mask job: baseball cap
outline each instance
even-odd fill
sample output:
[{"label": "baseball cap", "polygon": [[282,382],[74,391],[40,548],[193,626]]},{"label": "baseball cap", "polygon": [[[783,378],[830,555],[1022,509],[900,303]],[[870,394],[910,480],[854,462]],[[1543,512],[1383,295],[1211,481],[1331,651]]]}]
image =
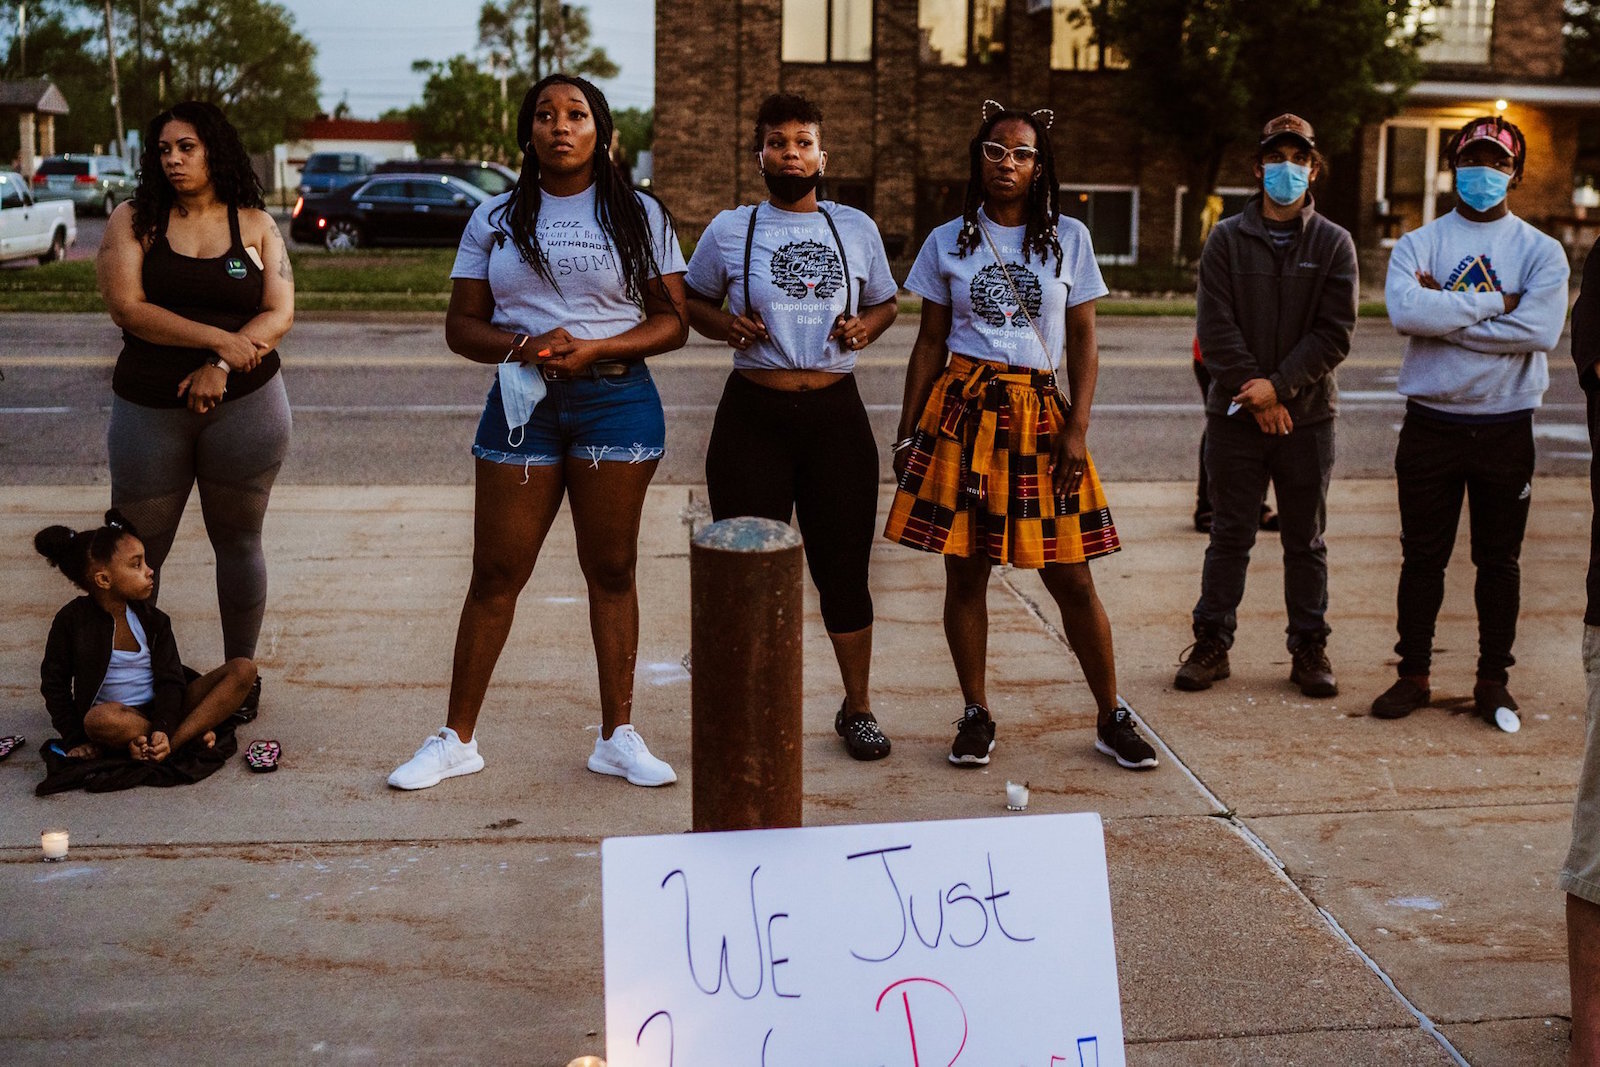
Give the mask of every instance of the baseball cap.
[{"label": "baseball cap", "polygon": [[1286,113],[1268,121],[1262,129],[1259,146],[1265,148],[1272,142],[1282,137],[1291,137],[1300,141],[1308,148],[1315,149],[1315,135],[1312,126],[1305,120],[1291,113]]},{"label": "baseball cap", "polygon": [[1474,122],[1460,138],[1456,151],[1457,156],[1470,145],[1479,142],[1489,142],[1501,148],[1506,154],[1514,159],[1517,155],[1517,141],[1511,130],[1503,123],[1491,118],[1486,118]]}]

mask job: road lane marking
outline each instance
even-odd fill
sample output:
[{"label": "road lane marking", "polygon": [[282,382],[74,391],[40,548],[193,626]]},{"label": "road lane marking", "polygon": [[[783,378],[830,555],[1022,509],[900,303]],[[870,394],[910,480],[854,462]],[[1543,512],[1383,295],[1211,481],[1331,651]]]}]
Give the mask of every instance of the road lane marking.
[{"label": "road lane marking", "polygon": [[[457,356],[436,353],[365,355],[346,354],[321,356],[294,352],[292,348],[285,360],[288,367],[314,367],[318,369],[363,368],[393,369],[398,368],[426,369],[464,367],[473,362]],[[107,355],[63,354],[0,358],[0,368],[111,368],[117,358]],[[666,354],[650,357],[650,364],[663,367],[699,369],[731,369],[731,355],[722,353],[691,353]],[[1189,361],[1178,356],[1120,356],[1102,354],[1098,364],[1103,368],[1188,370]],[[902,368],[907,364],[905,355],[869,354],[858,358],[858,366],[873,368]],[[1348,359],[1340,365],[1345,368],[1393,369],[1400,365],[1397,358]]]}]

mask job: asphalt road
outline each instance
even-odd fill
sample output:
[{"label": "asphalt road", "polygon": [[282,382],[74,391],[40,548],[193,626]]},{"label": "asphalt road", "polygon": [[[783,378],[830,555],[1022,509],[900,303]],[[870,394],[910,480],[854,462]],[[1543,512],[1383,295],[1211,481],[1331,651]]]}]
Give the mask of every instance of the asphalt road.
[{"label": "asphalt road", "polygon": [[[290,484],[465,484],[472,479],[471,439],[493,372],[448,353],[439,316],[306,317],[281,348],[295,420],[294,446],[280,480]],[[76,484],[105,482],[111,366],[120,343],[117,332],[102,315],[7,315],[0,343],[0,484]],[[1184,319],[1102,317],[1099,323],[1102,367],[1089,443],[1105,480],[1183,480],[1194,476],[1202,414],[1189,360],[1190,322]],[[1402,345],[1384,320],[1367,318],[1359,324],[1354,353],[1338,373],[1342,395],[1335,477],[1389,477],[1403,404],[1392,390]],[[711,421],[730,364],[727,348],[696,338],[682,351],[650,360],[667,410],[669,441],[657,482],[700,483]],[[1536,423],[1540,474],[1585,475],[1589,456],[1582,399],[1564,341],[1551,358],[1553,385]],[[857,377],[881,444],[891,440],[898,419],[904,364],[916,331],[914,320],[899,323],[864,356]],[[887,447],[880,456],[887,479]]]}]

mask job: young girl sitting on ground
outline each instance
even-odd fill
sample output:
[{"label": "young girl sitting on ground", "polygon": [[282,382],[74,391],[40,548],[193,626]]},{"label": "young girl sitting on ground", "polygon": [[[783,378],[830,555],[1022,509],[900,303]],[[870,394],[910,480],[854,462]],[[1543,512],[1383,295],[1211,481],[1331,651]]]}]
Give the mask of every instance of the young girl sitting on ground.
[{"label": "young girl sitting on ground", "polygon": [[53,525],[35,534],[35,549],[87,594],[65,605],[54,618],[41,667],[41,693],[69,758],[103,758],[124,750],[135,761],[160,762],[192,742],[210,748],[216,743],[214,729],[241,706],[257,675],[253,661],[239,657],[187,683],[169,617],[148,602],[154,588],[154,573],[146,563],[144,546],[130,524],[114,509],[106,513],[104,527],[84,532]]}]

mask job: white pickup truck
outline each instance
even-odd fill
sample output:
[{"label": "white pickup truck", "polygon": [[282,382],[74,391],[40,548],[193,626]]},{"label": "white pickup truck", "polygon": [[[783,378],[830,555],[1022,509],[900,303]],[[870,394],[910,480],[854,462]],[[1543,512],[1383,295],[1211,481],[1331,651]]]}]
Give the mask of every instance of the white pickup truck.
[{"label": "white pickup truck", "polygon": [[35,201],[27,184],[19,173],[0,169],[0,261],[36,257],[42,265],[65,258],[66,250],[77,240],[73,204],[70,200]]}]

